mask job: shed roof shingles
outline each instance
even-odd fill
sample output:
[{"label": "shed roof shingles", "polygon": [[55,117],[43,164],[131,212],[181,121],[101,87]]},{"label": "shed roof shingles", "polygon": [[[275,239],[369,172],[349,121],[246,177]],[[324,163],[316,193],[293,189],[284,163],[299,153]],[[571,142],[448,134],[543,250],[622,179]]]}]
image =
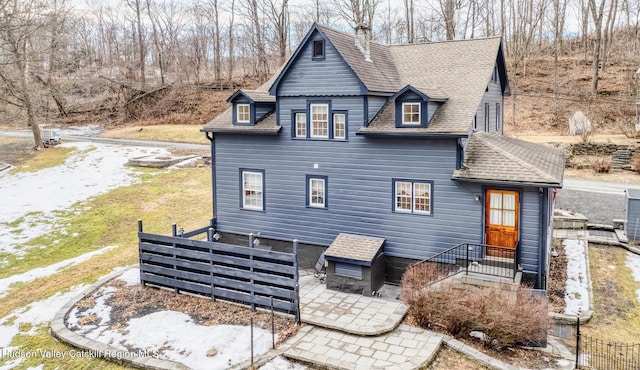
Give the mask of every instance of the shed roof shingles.
[{"label": "shed roof shingles", "polygon": [[382,238],[348,234],[346,233],[340,233],[325,252],[325,257],[343,259],[366,262],[370,263],[377,256],[386,239]]},{"label": "shed roof shingles", "polygon": [[508,137],[491,135],[483,132],[473,134],[468,144],[464,162],[466,167],[455,171],[453,175],[453,179],[466,180],[493,181],[497,182],[533,184],[558,187],[562,186],[565,160],[563,151],[557,149]]}]

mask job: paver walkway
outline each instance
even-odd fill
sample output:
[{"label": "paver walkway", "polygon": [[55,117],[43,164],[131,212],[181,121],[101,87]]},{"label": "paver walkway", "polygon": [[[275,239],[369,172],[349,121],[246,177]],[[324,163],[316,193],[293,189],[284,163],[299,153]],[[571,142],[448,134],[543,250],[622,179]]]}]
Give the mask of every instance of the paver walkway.
[{"label": "paver walkway", "polygon": [[300,277],[300,292],[301,322],[358,335],[369,336],[382,334],[394,330],[400,323],[409,308],[397,298],[400,290],[386,286],[382,290],[382,297],[365,296],[326,289],[326,284],[321,284],[319,280],[310,275]]},{"label": "paver walkway", "polygon": [[283,352],[285,357],[334,369],[369,369],[382,368],[405,369],[416,369],[429,363],[436,355],[442,343],[442,337],[418,328],[405,325],[400,325],[397,329],[390,333],[374,337],[363,337],[317,327],[307,326],[301,329],[296,336],[292,338],[284,344],[290,347]]}]

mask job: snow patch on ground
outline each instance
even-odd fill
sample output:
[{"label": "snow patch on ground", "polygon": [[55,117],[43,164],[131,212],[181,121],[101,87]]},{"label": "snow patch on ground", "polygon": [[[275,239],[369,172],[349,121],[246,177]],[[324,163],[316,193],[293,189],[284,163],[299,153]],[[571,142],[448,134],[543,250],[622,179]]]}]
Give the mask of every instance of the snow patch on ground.
[{"label": "snow patch on ground", "polygon": [[304,370],[308,368],[301,364],[295,363],[288,360],[280,356],[278,356],[259,368],[261,370]]},{"label": "snow patch on ground", "polygon": [[[640,256],[630,252],[627,252],[627,256],[625,264],[632,272],[633,277],[636,282],[640,283]],[[638,302],[640,302],[640,288],[636,292]]]},{"label": "snow patch on ground", "polygon": [[138,180],[132,169],[124,166],[129,158],[147,155],[170,155],[166,149],[139,147],[126,147],[93,143],[67,143],[59,146],[64,147],[71,147],[78,149],[61,165],[32,172],[11,173],[5,172],[0,173],[0,210],[0,252],[23,254],[19,247],[27,241],[55,230],[64,229],[64,225],[57,225],[55,211],[65,210],[77,203],[107,192],[115,188],[130,185]]},{"label": "snow patch on ground", "polygon": [[123,281],[126,283],[126,286],[132,286],[139,285],[140,283],[140,272],[139,268],[130,268],[115,279]]},{"label": "snow patch on ground", "polygon": [[0,298],[4,297],[9,290],[11,285],[15,283],[24,283],[55,274],[61,270],[84,262],[95,256],[100,255],[114,248],[114,246],[108,246],[98,250],[86,253],[82,255],[53,264],[46,267],[36,268],[21,274],[13,275],[7,278],[0,279]]},{"label": "snow patch on ground", "polygon": [[21,324],[31,324],[31,328],[23,334],[34,335],[38,325],[45,324],[51,321],[56,313],[71,299],[82,291],[86,287],[83,285],[79,285],[71,288],[68,292],[62,293],[59,292],[44,300],[31,303],[24,307],[15,310],[8,315],[0,319],[0,348],[8,348],[14,336],[20,332],[19,328]]},{"label": "snow patch on ground", "polygon": [[[111,308],[108,303],[109,298],[120,288],[104,286],[91,295],[96,305],[87,309],[75,306],[68,315],[67,326],[81,336],[107,344],[122,350],[145,350],[155,357],[179,362],[195,369],[225,369],[232,365],[249,360],[250,352],[250,327],[234,325],[203,326],[195,324],[189,315],[173,311],[161,311],[138,318],[133,318],[119,330],[111,330]],[[254,357],[266,352],[271,348],[272,340],[270,331],[254,327]],[[114,280],[123,280],[130,286],[139,285],[139,268],[130,268]],[[211,349],[215,349],[216,355],[208,358],[207,354]],[[83,320],[90,317],[90,322],[83,324]],[[290,367],[275,367],[271,369],[287,369]]]},{"label": "snow patch on ground", "polygon": [[567,259],[567,277],[565,295],[565,314],[576,315],[589,309],[589,290],[588,286],[586,256],[585,258],[586,248],[586,242],[582,240],[565,239],[563,242]]}]

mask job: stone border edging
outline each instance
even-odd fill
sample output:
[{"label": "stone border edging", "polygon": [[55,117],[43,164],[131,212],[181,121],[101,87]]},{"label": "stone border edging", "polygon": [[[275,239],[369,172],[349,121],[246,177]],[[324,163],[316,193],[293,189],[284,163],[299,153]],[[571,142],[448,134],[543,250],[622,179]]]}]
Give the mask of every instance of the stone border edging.
[{"label": "stone border edging", "polygon": [[67,315],[79,301],[92,294],[109,281],[121,275],[126,271],[139,265],[132,265],[121,270],[110,273],[85,289],[78,295],[65,304],[55,315],[50,324],[50,332],[52,336],[74,347],[90,352],[92,356],[102,358],[120,364],[125,364],[140,368],[159,370],[186,370],[190,368],[177,362],[145,356],[141,356],[139,353],[122,350],[112,346],[78,335],[67,327],[65,323],[65,318]]}]

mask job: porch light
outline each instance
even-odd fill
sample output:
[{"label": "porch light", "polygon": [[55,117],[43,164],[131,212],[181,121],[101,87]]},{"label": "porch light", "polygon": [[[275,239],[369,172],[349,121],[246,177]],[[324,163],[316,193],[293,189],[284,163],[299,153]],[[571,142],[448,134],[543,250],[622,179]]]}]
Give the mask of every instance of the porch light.
[{"label": "porch light", "polygon": [[480,194],[476,194],[474,198],[476,202],[479,202],[481,200],[481,196]]}]

